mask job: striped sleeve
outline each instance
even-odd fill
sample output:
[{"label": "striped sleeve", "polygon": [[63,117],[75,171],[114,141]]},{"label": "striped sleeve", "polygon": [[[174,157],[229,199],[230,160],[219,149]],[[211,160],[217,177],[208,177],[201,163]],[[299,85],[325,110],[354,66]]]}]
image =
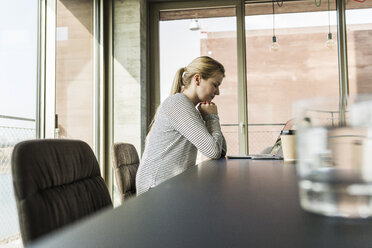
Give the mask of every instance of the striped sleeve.
[{"label": "striped sleeve", "polygon": [[223,142],[221,156],[222,157],[226,156],[227,152],[227,146],[226,141],[224,135],[223,138]]},{"label": "striped sleeve", "polygon": [[205,156],[213,159],[217,159],[221,157],[223,146],[227,147],[220,128],[219,118],[217,114],[210,114],[206,116],[206,122],[204,123],[199,113],[191,102],[184,96],[171,104],[167,104],[164,109],[169,119],[169,122],[171,126],[188,140]]}]

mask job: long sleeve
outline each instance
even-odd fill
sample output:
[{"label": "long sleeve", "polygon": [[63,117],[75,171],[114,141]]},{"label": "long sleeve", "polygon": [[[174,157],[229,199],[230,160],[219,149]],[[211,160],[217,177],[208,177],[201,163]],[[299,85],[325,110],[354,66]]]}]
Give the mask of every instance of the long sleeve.
[{"label": "long sleeve", "polygon": [[179,174],[186,170],[190,167],[195,165],[197,153],[197,149],[204,155],[210,158],[217,159],[226,154],[226,143],[221,131],[218,115],[207,115],[205,122],[199,112],[188,98],[183,94],[176,94],[166,99],[160,107],[151,131],[147,140],[145,149],[137,172],[136,179],[137,194],[139,195],[162,182]]},{"label": "long sleeve", "polygon": [[185,95],[182,101],[175,102],[171,105],[169,104],[164,107],[164,111],[169,118],[168,120],[172,128],[176,130],[188,140],[204,155],[213,159],[217,159],[221,157],[223,146],[225,144],[220,126],[218,114],[210,114],[206,116],[205,125],[199,113],[191,102]]},{"label": "long sleeve", "polygon": [[223,137],[223,141],[222,148],[221,157],[222,157],[226,156],[227,152],[227,146],[226,141],[224,135]]}]

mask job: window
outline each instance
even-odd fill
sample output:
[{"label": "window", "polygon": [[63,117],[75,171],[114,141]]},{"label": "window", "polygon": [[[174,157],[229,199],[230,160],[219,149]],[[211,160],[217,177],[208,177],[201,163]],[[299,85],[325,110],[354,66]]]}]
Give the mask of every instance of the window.
[{"label": "window", "polygon": [[58,117],[58,128],[56,131],[56,135],[61,138],[67,138],[80,139],[88,143],[94,150],[94,117],[95,105],[94,56],[94,23],[93,0],[83,0],[79,1],[73,0],[58,0],[56,7],[56,90],[56,114]]},{"label": "window", "polygon": [[13,1],[2,1],[3,5],[0,11],[0,119],[0,194],[1,198],[0,205],[0,245],[19,237],[19,231],[16,205],[14,197],[11,173],[11,155],[14,145],[23,140],[35,138],[36,134],[37,72],[38,12],[38,1],[17,0]]},{"label": "window", "polygon": [[[335,5],[330,5],[330,12],[328,13],[326,4],[316,7],[314,3],[297,1],[281,3],[277,2],[246,4],[246,16],[245,20],[246,32],[247,88],[247,95],[249,146],[249,153],[259,153],[264,149],[273,145],[285,123],[292,118],[292,106],[296,100],[314,97],[327,96],[338,96],[339,92],[337,45],[337,34]],[[328,47],[326,46],[329,29],[332,35],[335,45]],[[271,49],[274,34],[280,47],[277,51]]]},{"label": "window", "polygon": [[[340,70],[338,49],[337,16],[342,10],[337,11],[335,1],[331,0],[326,2],[302,1],[247,2],[243,7],[239,1],[218,2],[226,7],[214,6],[218,3],[211,1],[196,3],[177,2],[152,4],[151,13],[154,17],[151,37],[156,44],[151,46],[152,52],[152,92],[156,92],[152,103],[159,104],[169,93],[171,84],[176,70],[186,65],[193,58],[200,55],[209,55],[214,56],[223,63],[228,74],[224,81],[221,96],[215,99],[218,104],[223,131],[228,140],[228,153],[258,153],[273,145],[285,123],[293,117],[292,106],[298,100],[314,97],[340,96],[340,82],[344,85],[345,81],[339,79]],[[370,61],[368,51],[369,30],[368,26],[370,22],[369,3],[355,0],[346,3],[353,8],[345,14],[350,17],[358,4],[360,10],[353,15],[363,18],[363,22],[348,21],[348,41],[350,80],[350,92],[370,92],[367,82]],[[274,34],[280,46],[278,52],[270,49]],[[191,31],[190,27],[196,23],[201,27],[196,31]],[[214,28],[213,22],[220,20],[218,28]],[[242,7],[246,16],[241,19]],[[353,83],[358,76],[358,84]],[[243,41],[246,46],[239,46]],[[358,38],[358,42],[350,40]],[[363,39],[365,43],[358,43]],[[350,30],[360,30],[355,32]]]},{"label": "window", "polygon": [[178,69],[186,66],[195,58],[201,56],[209,56],[219,61],[224,65],[226,73],[220,88],[220,95],[215,98],[214,101],[218,107],[222,131],[226,139],[229,154],[235,154],[239,153],[238,127],[238,103],[237,56],[236,11],[235,7],[221,7],[217,8],[207,8],[188,10],[164,11],[160,12],[159,30],[160,84],[160,88],[161,102],[169,96],[174,77]]},{"label": "window", "polygon": [[370,80],[372,77],[372,55],[370,51],[372,44],[372,3],[369,1],[349,1],[346,5],[347,50],[348,58],[348,67],[349,91],[351,96],[358,94],[372,94],[372,87]]}]

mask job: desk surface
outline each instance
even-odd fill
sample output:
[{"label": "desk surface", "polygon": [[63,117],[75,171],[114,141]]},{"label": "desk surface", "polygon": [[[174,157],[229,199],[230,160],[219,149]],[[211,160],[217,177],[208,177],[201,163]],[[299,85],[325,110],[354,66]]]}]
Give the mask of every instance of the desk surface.
[{"label": "desk surface", "polygon": [[105,211],[35,242],[30,247],[163,247],[273,247],[335,247],[339,248],[344,247],[372,247],[372,220],[352,220],[320,216],[303,211],[299,205],[297,181],[293,164],[283,165],[283,161],[273,161],[229,160],[222,159],[217,161],[207,161],[159,185],[139,197],[133,198],[114,210]]}]

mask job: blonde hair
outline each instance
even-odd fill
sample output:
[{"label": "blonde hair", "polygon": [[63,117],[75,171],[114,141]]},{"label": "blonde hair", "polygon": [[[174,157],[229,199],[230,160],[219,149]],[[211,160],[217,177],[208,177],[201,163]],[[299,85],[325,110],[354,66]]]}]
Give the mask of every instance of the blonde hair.
[{"label": "blonde hair", "polygon": [[[178,70],[173,81],[172,89],[171,91],[171,95],[182,92],[184,88],[187,88],[191,82],[192,77],[196,74],[200,74],[203,79],[207,79],[213,77],[217,73],[221,73],[225,77],[225,71],[224,67],[221,63],[214,59],[210,57],[206,56],[202,56],[194,59],[187,67],[183,67]],[[145,141],[147,141],[148,136],[150,133],[158,112],[158,107],[154,116],[149,126],[149,131]]]},{"label": "blonde hair", "polygon": [[202,56],[195,59],[186,67],[180,68],[176,73],[173,83],[171,91],[171,95],[182,92],[184,88],[186,88],[190,85],[192,77],[196,74],[200,74],[201,78],[206,79],[213,77],[217,73],[222,73],[223,77],[225,76],[225,70],[222,64],[214,59],[210,57],[206,56]]}]

